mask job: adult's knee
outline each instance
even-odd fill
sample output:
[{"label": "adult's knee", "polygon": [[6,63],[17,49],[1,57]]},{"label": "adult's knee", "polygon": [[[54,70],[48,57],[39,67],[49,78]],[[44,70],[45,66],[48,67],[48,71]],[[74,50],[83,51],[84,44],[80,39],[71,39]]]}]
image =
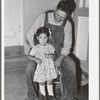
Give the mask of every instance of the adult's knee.
[{"label": "adult's knee", "polygon": [[34,73],[36,69],[36,62],[33,60],[28,60],[28,61],[26,65],[26,73],[30,73],[30,72]]},{"label": "adult's knee", "polygon": [[70,57],[68,57],[70,56],[66,57],[64,61],[62,66],[62,70],[68,70],[72,72],[76,73],[76,64],[74,60]]},{"label": "adult's knee", "polygon": [[[62,80],[65,85],[66,83],[66,86],[73,83],[74,85],[74,81],[76,85],[76,65],[74,61],[69,57],[66,57],[63,63],[62,68]],[[72,82],[72,83],[69,82],[73,81]]]}]

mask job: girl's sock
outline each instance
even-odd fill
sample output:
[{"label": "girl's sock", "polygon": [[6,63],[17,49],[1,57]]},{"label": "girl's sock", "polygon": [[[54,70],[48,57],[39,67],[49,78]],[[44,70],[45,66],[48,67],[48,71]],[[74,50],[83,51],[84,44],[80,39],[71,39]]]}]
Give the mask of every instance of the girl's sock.
[{"label": "girl's sock", "polygon": [[54,96],[53,89],[53,85],[47,85],[48,93],[50,96]]},{"label": "girl's sock", "polygon": [[44,96],[46,95],[45,89],[45,85],[41,85],[39,84],[40,89],[40,93]]}]

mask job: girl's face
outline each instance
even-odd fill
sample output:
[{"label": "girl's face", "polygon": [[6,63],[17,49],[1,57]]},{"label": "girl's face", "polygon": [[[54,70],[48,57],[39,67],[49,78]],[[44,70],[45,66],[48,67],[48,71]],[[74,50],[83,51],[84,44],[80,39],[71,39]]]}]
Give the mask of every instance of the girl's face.
[{"label": "girl's face", "polygon": [[37,38],[40,44],[44,46],[44,44],[45,46],[48,40],[48,38],[46,34],[45,33],[41,33],[38,37],[37,35]]}]

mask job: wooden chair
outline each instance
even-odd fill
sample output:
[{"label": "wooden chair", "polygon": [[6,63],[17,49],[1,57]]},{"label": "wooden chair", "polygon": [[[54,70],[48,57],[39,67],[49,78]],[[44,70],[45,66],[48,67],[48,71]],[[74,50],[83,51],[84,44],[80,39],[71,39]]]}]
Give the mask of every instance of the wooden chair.
[{"label": "wooden chair", "polygon": [[[58,75],[57,79],[54,80],[54,84],[56,84],[56,88],[60,88],[61,92],[61,95],[63,95],[64,91],[63,90],[62,77],[61,68],[57,69],[56,70],[58,74]],[[57,87],[57,85],[58,85],[58,86]]]}]

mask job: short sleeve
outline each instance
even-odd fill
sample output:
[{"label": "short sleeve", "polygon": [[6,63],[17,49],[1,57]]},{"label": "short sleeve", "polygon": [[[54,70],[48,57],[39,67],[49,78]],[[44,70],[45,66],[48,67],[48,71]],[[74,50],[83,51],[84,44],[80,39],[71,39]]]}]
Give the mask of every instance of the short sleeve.
[{"label": "short sleeve", "polygon": [[29,55],[34,56],[35,56],[36,52],[36,47],[33,47],[30,52]]},{"label": "short sleeve", "polygon": [[53,45],[51,45],[49,46],[50,50],[49,48],[50,52],[51,53],[55,53],[55,49]]}]

